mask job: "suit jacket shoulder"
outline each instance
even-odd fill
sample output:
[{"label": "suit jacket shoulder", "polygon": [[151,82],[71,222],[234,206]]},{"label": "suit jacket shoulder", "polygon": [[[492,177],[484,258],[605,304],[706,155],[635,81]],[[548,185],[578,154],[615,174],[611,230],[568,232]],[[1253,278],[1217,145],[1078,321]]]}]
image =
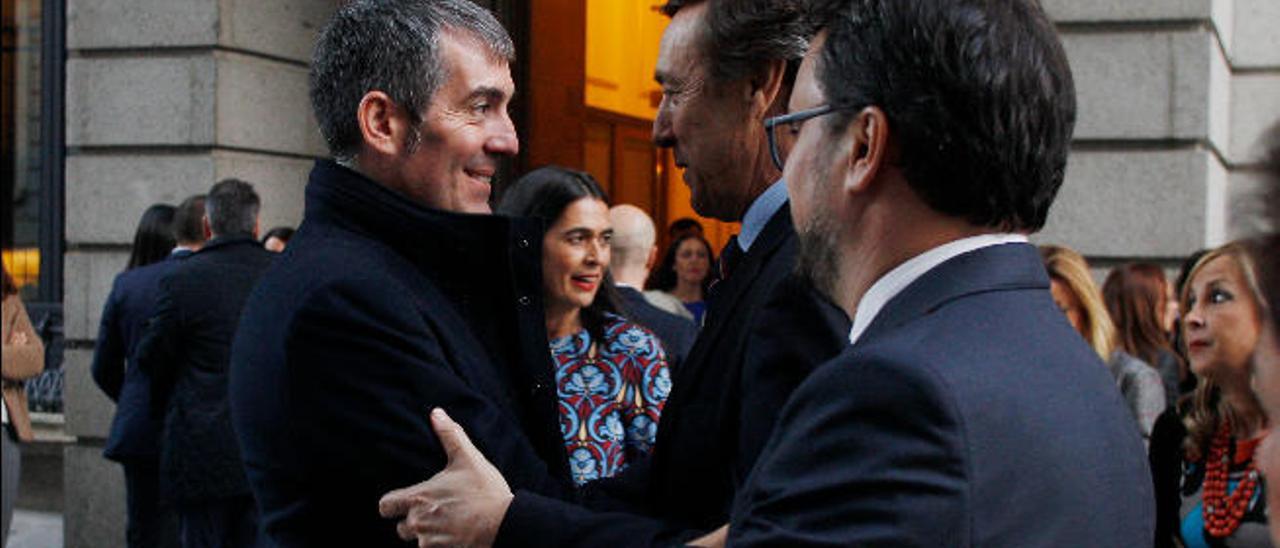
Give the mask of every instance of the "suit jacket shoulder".
[{"label": "suit jacket shoulder", "polygon": [[1141,440],[1104,365],[1071,328],[1051,300],[1036,250],[1027,244],[985,248],[953,259],[924,275],[887,304],[860,341],[814,373],[795,391],[734,508],[730,540],[741,545],[797,543],[955,545],[1148,545],[1155,517]]}]

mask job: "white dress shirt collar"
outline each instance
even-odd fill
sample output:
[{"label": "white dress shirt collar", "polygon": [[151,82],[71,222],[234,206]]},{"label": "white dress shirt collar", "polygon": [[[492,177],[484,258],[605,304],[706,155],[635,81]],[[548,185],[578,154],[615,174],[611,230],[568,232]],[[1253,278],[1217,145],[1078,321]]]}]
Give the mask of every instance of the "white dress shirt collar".
[{"label": "white dress shirt collar", "polygon": [[1027,235],[1019,234],[999,233],[1001,234],[986,234],[958,239],[931,249],[904,262],[887,273],[876,281],[863,296],[857,307],[849,336],[850,344],[855,344],[886,304],[909,285],[929,271],[950,259],[960,255],[986,247],[1011,243],[1028,243]]}]

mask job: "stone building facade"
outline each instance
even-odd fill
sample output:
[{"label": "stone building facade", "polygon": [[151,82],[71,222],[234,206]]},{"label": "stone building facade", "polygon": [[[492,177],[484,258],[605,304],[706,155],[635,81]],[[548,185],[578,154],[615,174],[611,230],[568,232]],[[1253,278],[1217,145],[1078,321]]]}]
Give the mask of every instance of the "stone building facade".
[{"label": "stone building facade", "polygon": [[[136,217],[148,203],[173,202],[208,188],[217,179],[233,176],[255,182],[264,202],[262,225],[296,224],[301,216],[303,188],[312,159],[325,153],[307,102],[307,63],[315,34],[339,0],[66,0],[64,331],[65,335],[65,429],[73,440],[63,448],[65,539],[69,547],[124,546],[124,495],[121,469],[100,456],[113,408],[92,383],[88,371],[101,308],[114,275],[124,266]],[[1280,119],[1280,18],[1280,1],[1268,0],[1042,0],[1059,26],[1075,73],[1080,116],[1066,184],[1045,231],[1035,239],[1075,246],[1101,267],[1136,258],[1172,264],[1195,249],[1222,242],[1246,225],[1236,203],[1248,203],[1256,141],[1270,121]],[[538,36],[526,36],[527,15],[539,2],[493,1],[523,49],[537,46]]]}]

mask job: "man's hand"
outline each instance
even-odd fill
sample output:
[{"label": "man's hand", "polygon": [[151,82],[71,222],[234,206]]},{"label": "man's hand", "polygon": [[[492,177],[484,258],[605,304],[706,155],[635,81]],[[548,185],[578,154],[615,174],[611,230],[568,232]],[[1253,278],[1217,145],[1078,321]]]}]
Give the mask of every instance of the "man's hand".
[{"label": "man's hand", "polygon": [[724,547],[727,541],[728,525],[726,524],[720,528],[704,536],[689,542],[686,546],[710,548],[717,548]]},{"label": "man's hand", "polygon": [[472,444],[462,427],[450,419],[442,409],[436,408],[431,412],[431,423],[447,455],[448,463],[444,470],[423,483],[386,493],[379,502],[379,511],[384,518],[403,517],[397,526],[398,535],[405,540],[417,539],[421,548],[440,546],[492,546],[513,494],[501,474]]}]

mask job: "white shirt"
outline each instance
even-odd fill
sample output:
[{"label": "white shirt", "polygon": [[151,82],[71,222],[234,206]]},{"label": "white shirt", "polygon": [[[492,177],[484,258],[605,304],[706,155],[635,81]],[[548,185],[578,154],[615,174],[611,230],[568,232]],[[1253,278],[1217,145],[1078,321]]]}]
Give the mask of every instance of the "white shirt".
[{"label": "white shirt", "polygon": [[950,259],[965,253],[992,246],[1013,243],[1028,243],[1027,235],[1002,233],[1004,234],[985,234],[955,240],[931,249],[906,261],[893,269],[877,280],[863,296],[857,307],[849,336],[850,344],[855,344],[882,309],[889,301],[909,285],[929,271]]}]

